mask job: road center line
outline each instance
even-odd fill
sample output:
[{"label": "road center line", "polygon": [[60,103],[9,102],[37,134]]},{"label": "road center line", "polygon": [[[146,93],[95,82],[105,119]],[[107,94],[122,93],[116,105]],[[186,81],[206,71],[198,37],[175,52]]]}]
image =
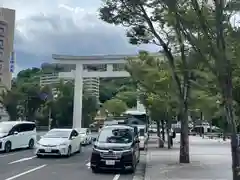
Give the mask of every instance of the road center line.
[{"label": "road center line", "polygon": [[9,154],[1,155],[0,158],[1,158],[14,155],[18,153],[11,153]]},{"label": "road center line", "polygon": [[120,174],[116,174],[113,179],[114,180],[118,180],[120,176]]},{"label": "road center line", "polygon": [[29,170],[16,175],[6,179],[4,180],[13,180],[17,178],[30,173],[36,171],[45,167],[46,166],[48,165],[46,164],[44,165],[42,165],[35,168]]},{"label": "road center line", "polygon": [[30,160],[36,158],[36,156],[32,156],[32,157],[23,158],[9,163],[7,164],[13,164],[25,161]]}]

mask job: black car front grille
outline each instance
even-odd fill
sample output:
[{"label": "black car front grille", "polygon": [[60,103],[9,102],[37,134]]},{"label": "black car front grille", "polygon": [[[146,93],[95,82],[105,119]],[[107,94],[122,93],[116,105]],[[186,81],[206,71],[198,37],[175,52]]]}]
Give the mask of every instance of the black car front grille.
[{"label": "black car front grille", "polygon": [[101,152],[100,154],[101,158],[106,159],[120,159],[122,155],[123,154],[119,152],[118,154],[118,152],[114,152],[110,151],[111,152]]}]

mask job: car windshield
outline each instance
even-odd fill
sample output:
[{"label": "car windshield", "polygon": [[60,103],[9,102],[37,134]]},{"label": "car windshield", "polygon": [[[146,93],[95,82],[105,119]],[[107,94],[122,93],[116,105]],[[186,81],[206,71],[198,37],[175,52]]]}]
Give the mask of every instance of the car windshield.
[{"label": "car windshield", "polygon": [[98,138],[98,142],[107,143],[129,143],[133,141],[133,130],[129,129],[126,129],[109,128],[102,130]]},{"label": "car windshield", "polygon": [[140,129],[139,132],[140,137],[141,136],[145,136],[145,130],[144,129]]},{"label": "car windshield", "polygon": [[0,133],[8,133],[11,129],[13,126],[12,124],[8,124],[0,123]]},{"label": "car windshield", "polygon": [[70,132],[68,131],[49,131],[45,136],[44,134],[44,138],[68,138],[70,134]]}]

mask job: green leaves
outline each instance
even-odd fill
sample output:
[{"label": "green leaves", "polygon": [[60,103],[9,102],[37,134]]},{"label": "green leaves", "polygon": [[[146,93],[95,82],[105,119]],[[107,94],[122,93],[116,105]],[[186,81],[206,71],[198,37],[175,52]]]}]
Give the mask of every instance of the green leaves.
[{"label": "green leaves", "polygon": [[112,99],[107,101],[103,104],[103,108],[108,111],[109,114],[113,116],[119,116],[123,113],[128,109],[127,104],[123,101],[119,99]]}]

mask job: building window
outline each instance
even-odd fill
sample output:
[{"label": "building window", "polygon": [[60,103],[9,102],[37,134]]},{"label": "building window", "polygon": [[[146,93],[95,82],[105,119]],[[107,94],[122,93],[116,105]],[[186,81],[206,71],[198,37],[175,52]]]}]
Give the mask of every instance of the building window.
[{"label": "building window", "polygon": [[2,27],[0,27],[0,34],[3,33],[4,33],[4,28]]},{"label": "building window", "polygon": [[1,50],[0,52],[0,60],[2,60],[3,56],[3,52]]},{"label": "building window", "polygon": [[0,48],[2,46],[3,48],[4,42],[3,40],[2,40],[0,40]]}]

